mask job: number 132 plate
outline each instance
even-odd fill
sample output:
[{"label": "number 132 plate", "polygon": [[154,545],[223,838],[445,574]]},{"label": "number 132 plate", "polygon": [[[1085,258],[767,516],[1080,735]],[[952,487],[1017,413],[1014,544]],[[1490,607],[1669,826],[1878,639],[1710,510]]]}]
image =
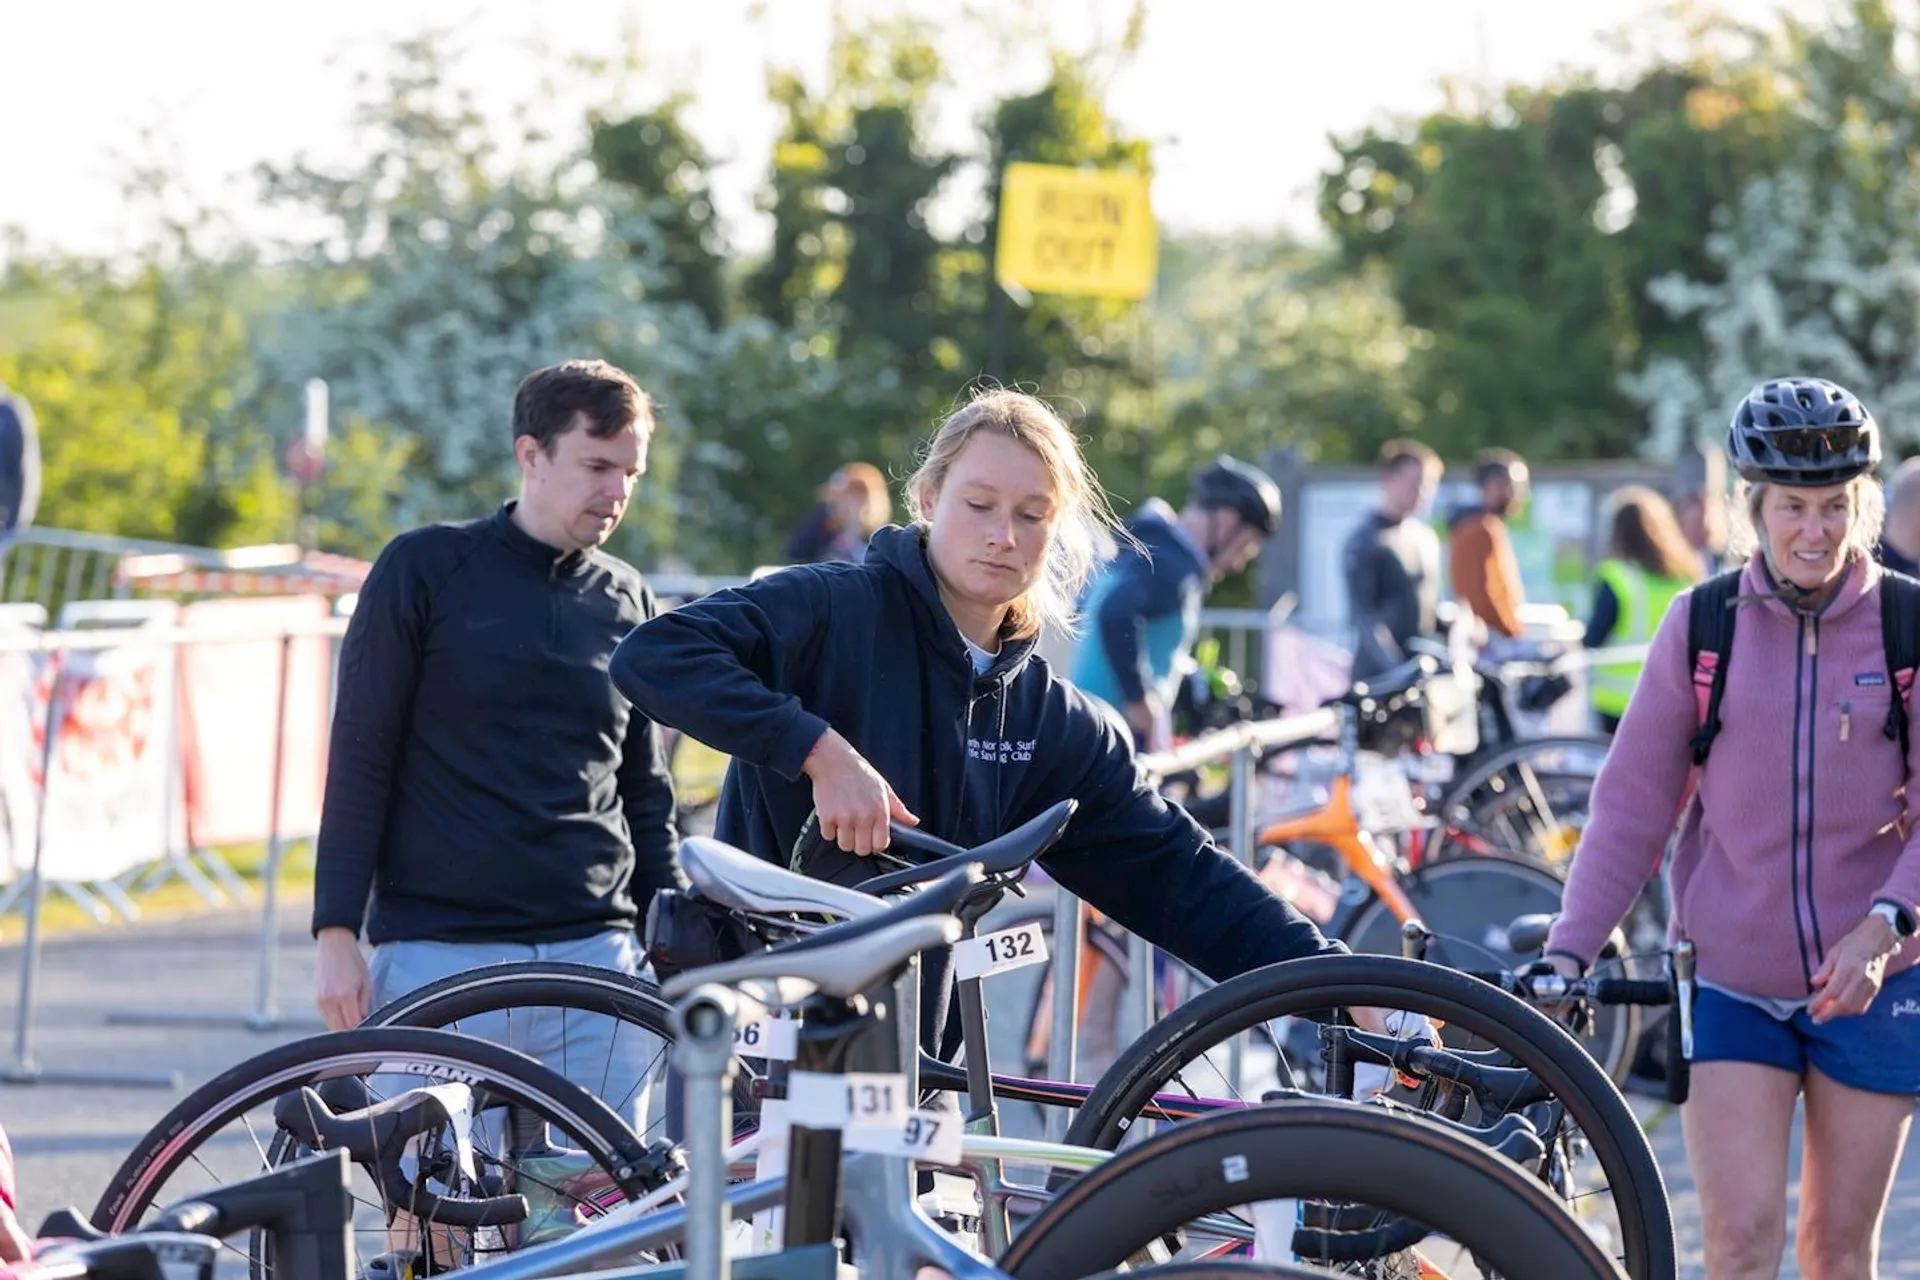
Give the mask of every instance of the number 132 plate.
[{"label": "number 132 plate", "polygon": [[962,941],[954,949],[956,975],[961,979],[981,978],[1046,962],[1049,956],[1042,924],[1034,921],[1022,925]]}]

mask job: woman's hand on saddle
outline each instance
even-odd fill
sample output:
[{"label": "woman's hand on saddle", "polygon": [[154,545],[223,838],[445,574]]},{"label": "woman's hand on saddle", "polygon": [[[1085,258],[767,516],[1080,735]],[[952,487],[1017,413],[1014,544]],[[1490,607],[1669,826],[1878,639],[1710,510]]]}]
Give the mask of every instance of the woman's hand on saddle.
[{"label": "woman's hand on saddle", "polygon": [[1824,1023],[1840,1017],[1864,1013],[1877,995],[1884,980],[1887,962],[1901,940],[1882,916],[1870,914],[1834,947],[1812,978],[1813,996],[1808,1008],[1814,1023]]},{"label": "woman's hand on saddle", "polygon": [[918,826],[919,819],[904,806],[881,774],[840,734],[830,728],[819,740],[801,768],[813,783],[813,797],[821,836],[847,852],[864,857],[887,848],[890,842],[889,821]]}]

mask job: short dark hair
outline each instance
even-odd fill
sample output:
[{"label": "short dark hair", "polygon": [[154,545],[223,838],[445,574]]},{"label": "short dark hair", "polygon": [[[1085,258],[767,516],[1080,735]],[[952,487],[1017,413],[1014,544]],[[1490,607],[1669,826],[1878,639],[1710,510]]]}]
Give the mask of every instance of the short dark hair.
[{"label": "short dark hair", "polygon": [[1482,485],[1493,479],[1507,477],[1517,470],[1525,471],[1526,467],[1524,460],[1515,452],[1502,448],[1488,448],[1476,454],[1475,482]]},{"label": "short dark hair", "polygon": [[1438,454],[1429,446],[1422,442],[1408,438],[1396,438],[1386,442],[1381,448],[1378,456],[1379,468],[1384,473],[1391,474],[1416,465],[1424,472],[1435,475],[1442,474],[1444,466]]},{"label": "short dark hair", "polygon": [[630,374],[605,361],[576,359],[539,369],[523,378],[516,392],[513,413],[513,439],[530,435],[550,457],[556,439],[572,428],[576,416],[585,415],[587,433],[596,438],[609,438],[632,428],[649,435],[654,427],[652,399]]}]

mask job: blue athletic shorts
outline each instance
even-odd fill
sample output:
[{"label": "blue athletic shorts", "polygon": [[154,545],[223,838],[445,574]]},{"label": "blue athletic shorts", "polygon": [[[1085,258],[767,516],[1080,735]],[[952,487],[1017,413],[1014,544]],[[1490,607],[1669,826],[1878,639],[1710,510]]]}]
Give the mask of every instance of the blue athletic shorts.
[{"label": "blue athletic shorts", "polygon": [[1920,1095],[1920,968],[1912,968],[1889,979],[1865,1013],[1816,1024],[1804,1008],[1783,1021],[1766,1010],[1718,990],[1699,988],[1693,1007],[1694,1063],[1717,1061],[1752,1062],[1804,1076],[1810,1066],[1839,1083],[1868,1092],[1898,1095]]}]

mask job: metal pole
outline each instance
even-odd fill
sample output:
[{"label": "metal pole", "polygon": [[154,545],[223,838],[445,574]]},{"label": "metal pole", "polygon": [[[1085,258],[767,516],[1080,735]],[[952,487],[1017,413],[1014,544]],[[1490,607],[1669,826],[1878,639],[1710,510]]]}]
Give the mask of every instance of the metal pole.
[{"label": "metal pole", "polygon": [[[1250,868],[1254,866],[1254,789],[1256,784],[1255,753],[1251,745],[1237,749],[1230,760],[1230,830],[1234,856]],[[1243,1036],[1235,1035],[1229,1045],[1228,1079],[1233,1092],[1238,1096],[1242,1081]]]},{"label": "metal pole", "polygon": [[44,721],[39,793],[35,824],[33,856],[27,891],[26,930],[17,1014],[14,1053],[16,1070],[37,1074],[31,1051],[31,1026],[37,986],[41,914],[44,898],[43,858],[50,815],[48,800],[61,706],[61,689],[65,664],[51,657],[48,703]]},{"label": "metal pole", "polygon": [[[1129,934],[1129,966],[1134,979],[1131,988],[1133,999],[1133,1011],[1137,1020],[1137,1026],[1130,1029],[1124,1028],[1134,1038],[1144,1035],[1152,1028],[1157,1016],[1155,981],[1155,951],[1151,944],[1138,934]],[[1121,1041],[1122,1048],[1129,1041]]]},{"label": "metal pole", "polygon": [[[1057,1082],[1074,1082],[1077,1054],[1077,996],[1079,980],[1079,964],[1084,941],[1084,917],[1079,900],[1056,881],[1054,936],[1056,950],[1051,962],[1052,1001],[1048,1075]],[[1048,1112],[1047,1129],[1050,1137],[1063,1138],[1069,1120],[1061,1109],[1055,1108]]]},{"label": "metal pole", "polygon": [[278,883],[285,846],[283,841],[284,747],[294,635],[282,635],[279,647],[272,767],[269,798],[269,845],[263,883],[256,1011],[250,1025],[257,1029],[271,1029],[278,1024],[276,989],[278,926]]},{"label": "metal pole", "polygon": [[0,1074],[0,1082],[11,1084],[91,1084],[118,1087],[142,1087],[179,1088],[179,1073],[95,1073],[79,1071],[48,1071],[33,1060],[31,1045],[32,1018],[36,999],[41,938],[40,928],[45,882],[43,874],[44,850],[51,818],[48,801],[62,701],[60,689],[66,674],[61,656],[49,655],[51,675],[43,739],[40,782],[19,993],[13,1063]]},{"label": "metal pole", "polygon": [[721,1280],[731,1272],[727,1260],[727,1141],[732,1129],[730,1086],[736,1065],[732,1043],[737,1007],[732,991],[714,983],[698,987],[674,1005],[672,1019],[676,1036],[673,1052],[674,1062],[685,1081],[688,1182],[686,1195],[687,1225],[685,1236],[686,1280]]}]

